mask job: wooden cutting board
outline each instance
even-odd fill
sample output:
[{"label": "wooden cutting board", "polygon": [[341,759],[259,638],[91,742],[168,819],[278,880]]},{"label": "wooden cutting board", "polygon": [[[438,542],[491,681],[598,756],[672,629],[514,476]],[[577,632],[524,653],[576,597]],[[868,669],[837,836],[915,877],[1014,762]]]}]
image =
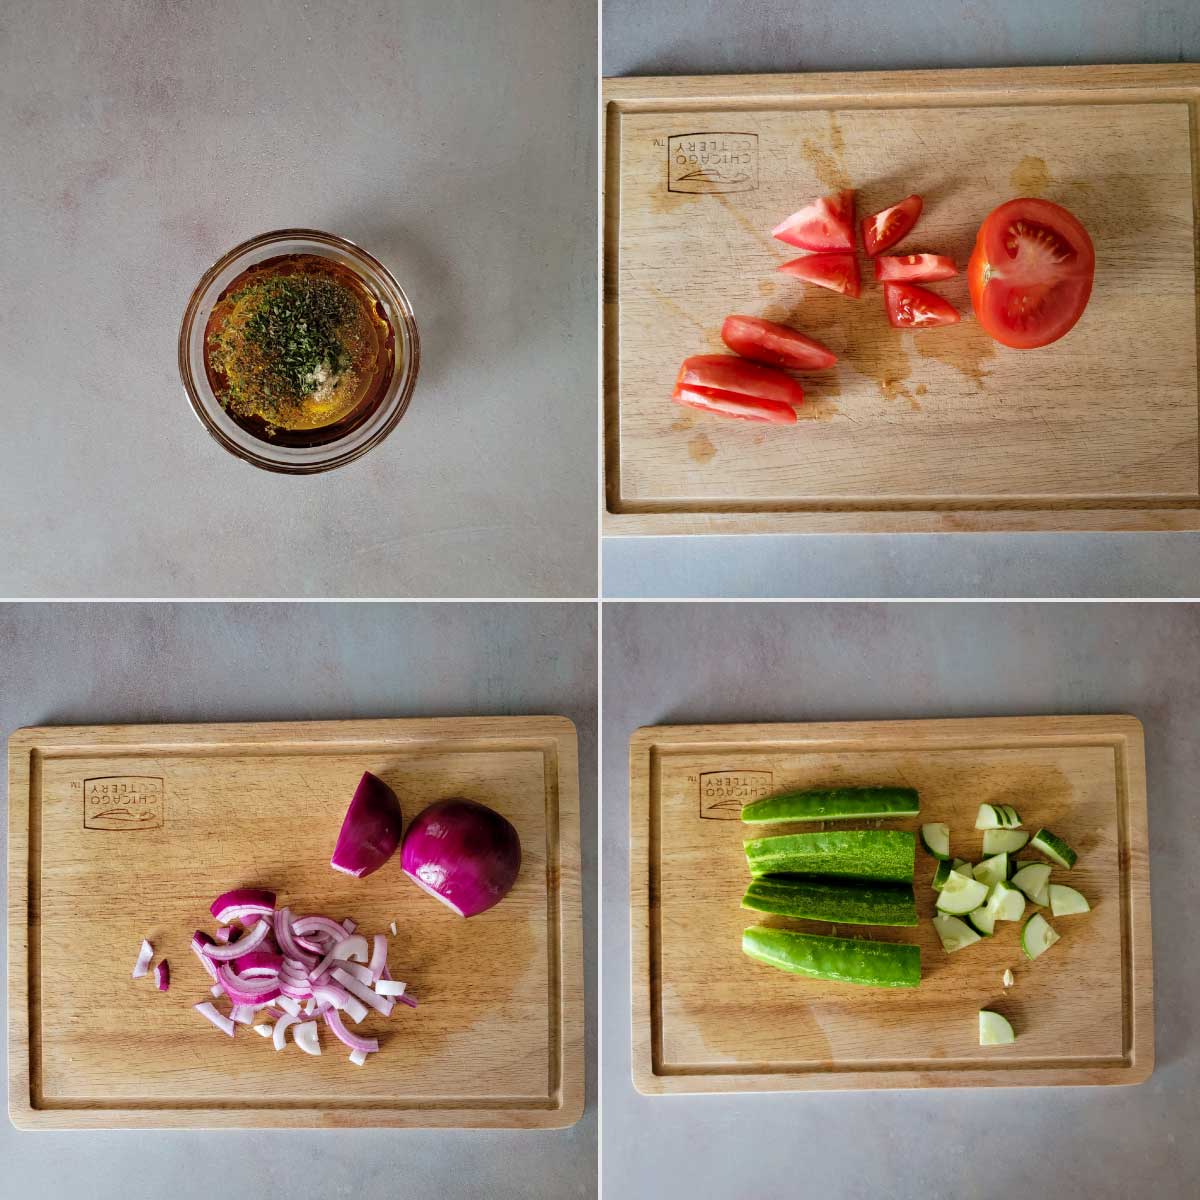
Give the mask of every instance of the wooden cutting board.
[{"label": "wooden cutting board", "polygon": [[[562,717],[299,722],[295,723],[35,728],[18,731],[9,742],[9,1012],[10,1116],[20,1128],[416,1126],[562,1127],[577,1121],[583,1105],[583,1022],[577,745],[574,727]],[[405,980],[420,1006],[366,1021],[381,1033],[381,1051],[359,1069],[325,1029],[322,1057],[308,1057],[290,1044],[280,1052],[246,1028],[230,1040],[193,1011],[211,984],[188,946],[193,929],[215,927],[207,907],[217,895],[234,886],[271,887],[292,910],[354,917],[367,935],[397,926],[388,961],[394,977]],[[400,870],[399,855],[362,881],[331,870],[328,862],[347,804],[366,769],[396,789],[407,821],[435,799],[461,795],[491,806],[515,824],[524,860],[514,890],[496,908],[465,921],[412,885]],[[129,976],[143,935],[169,960],[173,979],[167,994]]]},{"label": "wooden cutting board", "polygon": [[[605,393],[607,532],[613,534],[1200,528],[1197,345],[1197,215],[1200,211],[1200,65],[1174,65],[820,75],[616,79],[605,81]],[[857,302],[779,274],[776,267],[801,253],[769,236],[777,222],[810,199],[844,187],[857,188],[860,217],[919,192],[926,208],[915,231],[893,251],[950,253],[963,270],[984,216],[1016,195],[1040,196],[1069,207],[1090,231],[1098,257],[1094,293],[1080,324],[1062,341],[1037,351],[1012,351],[990,340],[973,318],[964,275],[933,286],[965,315],[958,326],[915,332],[890,328],[870,262],[863,257],[864,294]],[[834,370],[802,376],[807,395],[797,427],[767,427],[683,409],[669,399],[681,359],[725,350],[718,331],[730,313],[757,315],[791,325],[824,341],[841,359]]]},{"label": "wooden cutting board", "polygon": [[[1153,1068],[1153,1008],[1144,754],[1141,725],[1128,715],[794,725],[672,726],[640,729],[631,742],[631,848],[634,1082],[645,1093],[1140,1083]],[[754,962],[740,952],[741,930],[752,924],[773,924],[820,933],[833,932],[829,925],[767,917],[739,907],[749,876],[741,845],[747,837],[825,827],[862,828],[863,822],[747,827],[739,820],[742,803],[792,787],[909,784],[920,791],[920,817],[873,824],[915,830],[925,821],[950,825],[952,853],[979,862],[982,836],[972,828],[979,803],[1000,802],[1017,806],[1030,833],[1043,824],[1067,840],[1080,854],[1076,868],[1051,875],[1082,891],[1094,908],[1089,914],[1050,919],[1062,939],[1034,963],[1023,958],[1016,923],[1000,923],[996,935],[948,956],[934,932],[933,858],[918,848],[915,887],[920,924],[911,930],[840,926],[839,934],[918,944],[923,978],[918,988],[889,990],[805,980]],[[985,1006],[1008,1015],[1019,1037],[1012,1046],[980,1048],[976,1012]],[[1016,979],[1007,993],[1001,983],[1006,967]]]}]

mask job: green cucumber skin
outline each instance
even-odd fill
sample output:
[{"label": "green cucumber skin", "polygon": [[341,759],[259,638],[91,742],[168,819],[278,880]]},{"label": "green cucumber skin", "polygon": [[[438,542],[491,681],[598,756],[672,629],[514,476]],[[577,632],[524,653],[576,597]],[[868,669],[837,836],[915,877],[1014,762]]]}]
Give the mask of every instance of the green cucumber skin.
[{"label": "green cucumber skin", "polygon": [[754,801],[742,808],[741,820],[748,823],[773,823],[911,816],[919,813],[919,797],[915,788],[871,787],[866,788],[817,789],[788,792]]},{"label": "green cucumber skin", "polygon": [[753,925],[744,930],[742,949],[750,958],[781,970],[815,979],[882,987],[917,987],[920,982],[920,948],[913,945],[814,935]]},{"label": "green cucumber skin", "polygon": [[744,909],[800,919],[827,921],[832,923],[905,927],[917,926],[918,920],[912,886],[859,886],[802,878],[765,877],[751,882],[742,900]]},{"label": "green cucumber skin", "polygon": [[779,835],[750,840],[743,844],[751,875],[756,878],[767,875],[807,875],[860,879],[877,882],[912,883],[915,869],[915,835],[909,831],[870,830],[866,831],[825,832]]}]

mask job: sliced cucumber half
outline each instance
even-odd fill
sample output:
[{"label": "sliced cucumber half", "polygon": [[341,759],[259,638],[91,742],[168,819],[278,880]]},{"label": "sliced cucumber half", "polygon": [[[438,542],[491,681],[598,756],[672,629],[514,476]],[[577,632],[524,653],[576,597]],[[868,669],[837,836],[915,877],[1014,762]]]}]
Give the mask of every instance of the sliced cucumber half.
[{"label": "sliced cucumber half", "polygon": [[987,906],[993,920],[1016,921],[1022,918],[1025,908],[1025,897],[1021,892],[1004,881],[1000,881],[992,889]]},{"label": "sliced cucumber half", "polygon": [[948,953],[952,953],[981,940],[980,935],[969,925],[958,917],[939,913],[933,918],[932,923],[938,935],[944,950]]},{"label": "sliced cucumber half", "polygon": [[920,826],[920,840],[926,851],[935,858],[942,861],[950,861],[950,831],[948,825],[941,823],[931,823]]},{"label": "sliced cucumber half", "polygon": [[972,865],[968,860],[956,858],[952,863],[952,869],[962,872],[969,875],[972,874]]},{"label": "sliced cucumber half", "polygon": [[1054,884],[1048,886],[1050,910],[1055,917],[1078,914],[1090,911],[1090,905],[1084,896],[1076,890],[1065,885]]},{"label": "sliced cucumber half", "polygon": [[1029,863],[1024,865],[1014,874],[1011,883],[1035,904],[1045,906],[1049,905],[1048,884],[1052,868],[1043,863]]},{"label": "sliced cucumber half", "polygon": [[994,933],[995,917],[989,913],[988,907],[984,905],[970,912],[967,918],[969,922],[977,932],[986,937],[991,937]]},{"label": "sliced cucumber half", "polygon": [[1012,806],[1002,805],[980,804],[975,823],[975,828],[980,830],[999,829],[1012,829],[1021,824],[1020,814]]},{"label": "sliced cucumber half", "polygon": [[987,897],[989,889],[987,885],[962,872],[953,870],[938,893],[936,906],[940,911],[955,915],[966,915],[983,904]]},{"label": "sliced cucumber half", "polygon": [[1059,940],[1060,936],[1039,913],[1035,913],[1024,924],[1021,935],[1021,945],[1023,951],[1029,959],[1036,959],[1052,945]]},{"label": "sliced cucumber half", "polygon": [[940,860],[932,878],[932,886],[933,890],[940,891],[944,885],[952,870],[951,863]]},{"label": "sliced cucumber half", "polygon": [[1022,849],[1029,840],[1030,835],[1026,831],[996,828],[985,830],[983,835],[982,846],[984,854],[989,856],[998,854],[1002,852],[1013,854]]},{"label": "sliced cucumber half", "polygon": [[973,875],[975,879],[982,882],[990,888],[1008,878],[1008,857],[1007,852],[1001,852],[975,865],[973,869]]},{"label": "sliced cucumber half", "polygon": [[1015,1042],[1016,1036],[1009,1021],[1000,1014],[989,1010],[980,1010],[979,1015],[979,1042],[980,1046],[1010,1044]]},{"label": "sliced cucumber half", "polygon": [[1039,851],[1053,862],[1065,869],[1072,869],[1077,860],[1076,852],[1064,841],[1043,827],[1038,830],[1030,841],[1030,845]]}]

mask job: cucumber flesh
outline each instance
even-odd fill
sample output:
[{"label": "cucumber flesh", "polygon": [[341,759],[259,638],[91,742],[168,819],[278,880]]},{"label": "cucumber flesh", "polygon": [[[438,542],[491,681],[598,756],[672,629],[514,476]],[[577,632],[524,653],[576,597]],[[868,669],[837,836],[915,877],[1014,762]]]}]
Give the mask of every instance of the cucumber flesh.
[{"label": "cucumber flesh", "polygon": [[1013,829],[1019,826],[1022,822],[1020,815],[1014,807],[1007,805],[999,806],[1002,810],[1004,814],[1004,823],[1006,828]]},{"label": "cucumber flesh", "polygon": [[1021,936],[1021,948],[1029,959],[1036,959],[1052,945],[1059,940],[1060,936],[1039,913],[1035,913],[1023,924]]},{"label": "cucumber flesh", "polygon": [[1016,1036],[1009,1021],[1001,1015],[995,1012],[982,1009],[979,1013],[979,1042],[980,1046],[1008,1044],[1015,1042]]},{"label": "cucumber flesh", "polygon": [[967,919],[974,929],[983,936],[989,937],[994,934],[995,917],[990,914],[985,904],[969,913]]},{"label": "cucumber flesh", "polygon": [[742,951],[755,960],[782,970],[816,979],[883,987],[916,987],[920,981],[920,949],[914,945],[815,935],[753,925],[743,931]]},{"label": "cucumber flesh", "polygon": [[980,804],[975,823],[975,828],[981,830],[1004,828],[1006,824],[1003,813],[999,807],[988,804]]},{"label": "cucumber flesh", "polygon": [[1066,869],[1072,869],[1077,860],[1076,852],[1064,841],[1043,827],[1038,830],[1030,842],[1031,847],[1036,849],[1056,864]]},{"label": "cucumber flesh", "polygon": [[1084,896],[1076,890],[1065,885],[1055,884],[1050,884],[1048,888],[1050,909],[1055,917],[1078,914],[1090,911],[1090,906]]},{"label": "cucumber flesh", "polygon": [[742,907],[751,910],[802,919],[864,925],[897,926],[917,926],[918,920],[912,887],[897,885],[857,885],[796,877],[766,877],[751,881],[742,900]]},{"label": "cucumber flesh", "polygon": [[993,888],[989,898],[987,907],[993,920],[1016,921],[1022,918],[1025,908],[1025,897],[1020,891],[1001,880]]},{"label": "cucumber flesh", "polygon": [[952,868],[950,862],[940,861],[934,873],[932,880],[932,888],[936,891],[940,891],[951,872]]},{"label": "cucumber flesh", "polygon": [[810,875],[912,884],[915,859],[915,835],[909,831],[870,830],[790,834],[751,839],[743,844],[752,877],[786,874]]},{"label": "cucumber flesh", "polygon": [[1004,852],[1013,854],[1022,849],[1029,840],[1029,835],[1026,831],[1005,829],[989,829],[984,831],[982,842],[983,851],[986,856],[991,856]]},{"label": "cucumber flesh", "polygon": [[816,821],[850,819],[884,818],[916,815],[919,811],[919,798],[916,789],[892,787],[865,787],[861,788],[815,789],[792,791],[754,801],[742,807],[741,820],[750,823],[770,823],[796,821]]},{"label": "cucumber flesh", "polygon": [[1052,868],[1042,863],[1028,863],[1021,866],[1012,879],[1013,886],[1020,890],[1034,904],[1044,906],[1049,905],[1048,884]]},{"label": "cucumber flesh", "polygon": [[939,913],[933,918],[932,923],[938,935],[944,950],[948,953],[952,953],[981,940],[980,936],[969,924],[958,917]]},{"label": "cucumber flesh", "polygon": [[950,861],[950,833],[948,825],[941,823],[923,824],[920,829],[920,839],[925,850],[935,858],[942,861]]},{"label": "cucumber flesh", "polygon": [[973,869],[974,878],[982,882],[990,888],[1008,878],[1008,857],[1006,852],[1001,852],[975,865]]},{"label": "cucumber flesh", "polygon": [[940,911],[954,915],[964,915],[981,906],[987,898],[989,889],[987,885],[959,871],[952,871],[937,896],[936,907]]}]

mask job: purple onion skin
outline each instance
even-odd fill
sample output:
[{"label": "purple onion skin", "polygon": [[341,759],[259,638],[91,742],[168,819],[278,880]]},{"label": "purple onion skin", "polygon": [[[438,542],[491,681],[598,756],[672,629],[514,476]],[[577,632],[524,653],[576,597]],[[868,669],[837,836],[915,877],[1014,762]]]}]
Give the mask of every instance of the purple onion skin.
[{"label": "purple onion skin", "polygon": [[514,886],[521,866],[521,844],[516,829],[505,817],[483,805],[466,799],[454,798],[436,802],[420,813],[410,825],[402,847],[402,868],[418,885],[438,896],[463,917],[478,915],[499,903]]},{"label": "purple onion skin", "polygon": [[385,864],[400,844],[403,822],[399,800],[389,786],[370,772],[365,772],[361,779],[345,815],[331,860],[331,866],[340,871],[361,878],[373,873]]}]

